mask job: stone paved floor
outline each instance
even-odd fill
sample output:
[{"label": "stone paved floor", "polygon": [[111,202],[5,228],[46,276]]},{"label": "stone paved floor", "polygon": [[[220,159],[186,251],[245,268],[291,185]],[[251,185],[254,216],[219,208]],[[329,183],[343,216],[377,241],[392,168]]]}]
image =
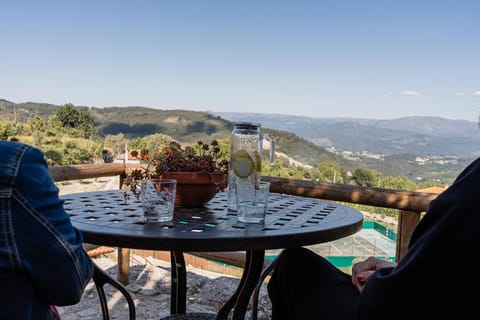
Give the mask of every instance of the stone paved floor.
[{"label": "stone paved floor", "polygon": [[[134,256],[130,274],[130,283],[127,288],[136,303],[137,320],[158,320],[169,315],[170,297],[170,264],[157,259]],[[239,278],[198,269],[187,266],[187,277],[188,288],[187,297],[187,312],[196,313],[209,313],[216,314],[222,304],[226,302],[233,293],[239,282]],[[58,307],[63,320],[101,320],[102,316],[98,296],[92,281],[90,281],[79,304],[66,307]],[[109,307],[111,311],[111,319],[128,320],[127,304],[119,292],[107,285],[106,291]],[[266,287],[261,290],[260,296],[258,320],[270,319],[270,303],[267,296]],[[107,258],[98,258],[94,261],[116,279],[116,266],[115,259]]]}]

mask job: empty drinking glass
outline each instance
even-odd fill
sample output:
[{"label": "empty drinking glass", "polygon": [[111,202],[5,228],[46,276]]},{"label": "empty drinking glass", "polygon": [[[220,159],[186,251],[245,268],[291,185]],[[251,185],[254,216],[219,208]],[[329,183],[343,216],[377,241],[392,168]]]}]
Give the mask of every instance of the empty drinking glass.
[{"label": "empty drinking glass", "polygon": [[267,210],[270,182],[261,181],[256,187],[249,187],[237,180],[236,187],[237,218],[240,222],[249,223],[260,223],[264,221]]},{"label": "empty drinking glass", "polygon": [[145,221],[147,222],[167,222],[173,219],[176,188],[177,181],[173,179],[144,179],[141,184],[141,197]]}]

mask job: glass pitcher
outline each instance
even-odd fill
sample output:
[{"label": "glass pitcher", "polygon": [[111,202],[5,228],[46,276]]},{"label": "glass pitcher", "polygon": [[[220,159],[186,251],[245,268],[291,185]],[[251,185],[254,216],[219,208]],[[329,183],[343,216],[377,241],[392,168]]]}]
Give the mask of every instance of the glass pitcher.
[{"label": "glass pitcher", "polygon": [[[231,211],[236,211],[236,205],[235,184],[240,183],[245,187],[241,190],[250,190],[254,195],[254,189],[259,183],[261,178],[261,174],[263,142],[264,137],[260,129],[261,124],[252,122],[235,122],[234,127],[230,139],[230,159],[229,176],[228,199],[228,209]],[[265,137],[266,140],[270,141],[270,164],[273,165],[274,159],[274,144],[272,139]]]}]

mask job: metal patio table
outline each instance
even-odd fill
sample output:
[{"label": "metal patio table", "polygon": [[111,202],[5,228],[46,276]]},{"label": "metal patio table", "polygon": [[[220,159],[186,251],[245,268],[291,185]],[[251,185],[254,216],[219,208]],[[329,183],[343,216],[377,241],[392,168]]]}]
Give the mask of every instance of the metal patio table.
[{"label": "metal patio table", "polygon": [[173,222],[146,224],[143,219],[141,203],[129,190],[110,190],[106,191],[85,192],[61,196],[65,201],[64,207],[71,217],[72,224],[82,232],[85,242],[116,247],[165,251],[170,251],[172,271],[171,304],[171,315],[186,314],[186,269],[183,252],[246,251],[245,267],[238,288],[234,294],[224,305],[216,316],[217,319],[244,319],[250,298],[261,275],[264,263],[265,250],[289,248],[327,242],[351,235],[362,228],[363,216],[359,211],[344,205],[318,199],[273,193],[270,194],[265,222],[261,224],[246,224],[237,221],[236,213],[227,210],[227,192],[220,192],[202,208],[176,208]]}]

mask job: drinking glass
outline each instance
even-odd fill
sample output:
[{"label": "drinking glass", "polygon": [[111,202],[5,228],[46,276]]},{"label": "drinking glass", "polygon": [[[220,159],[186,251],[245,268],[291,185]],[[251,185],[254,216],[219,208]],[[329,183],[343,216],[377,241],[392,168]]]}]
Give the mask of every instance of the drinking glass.
[{"label": "drinking glass", "polygon": [[256,187],[246,185],[240,181],[237,181],[235,187],[237,208],[237,217],[240,222],[249,223],[260,223],[264,221],[267,210],[270,182],[261,181]]},{"label": "drinking glass", "polygon": [[141,184],[141,197],[145,222],[167,222],[173,220],[175,197],[177,181],[174,179],[144,179]]}]

